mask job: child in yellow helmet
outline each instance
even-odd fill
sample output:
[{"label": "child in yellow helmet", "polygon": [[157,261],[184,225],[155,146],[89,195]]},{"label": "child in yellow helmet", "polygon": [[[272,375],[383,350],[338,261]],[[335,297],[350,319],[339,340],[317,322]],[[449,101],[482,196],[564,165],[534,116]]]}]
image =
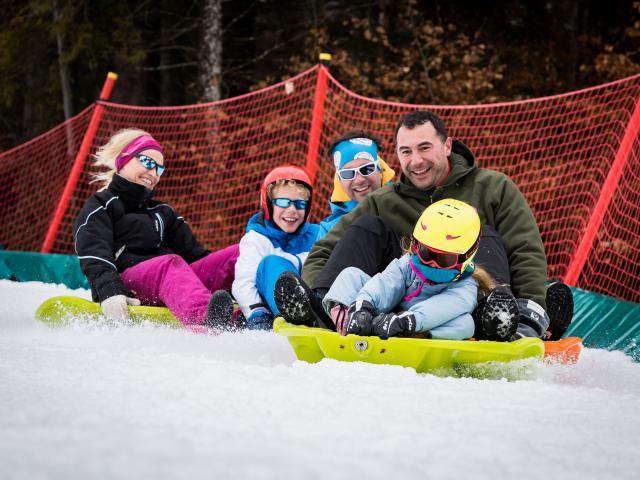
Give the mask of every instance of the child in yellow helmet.
[{"label": "child in yellow helmet", "polygon": [[[495,286],[487,273],[476,266],[473,261],[478,248],[480,236],[480,219],[475,209],[466,203],[453,199],[444,199],[427,207],[415,225],[409,252],[391,262],[384,271],[372,277],[354,267],[344,269],[336,279],[323,301],[323,306],[336,324],[337,331],[342,334],[376,335],[382,338],[393,336],[412,336],[419,333],[430,338],[463,340],[474,335],[474,323],[472,312],[477,304],[478,286],[489,291]],[[511,312],[502,319],[499,315],[493,320],[505,323],[493,326],[499,334],[495,340],[508,340],[517,328],[515,304],[510,306]]]}]

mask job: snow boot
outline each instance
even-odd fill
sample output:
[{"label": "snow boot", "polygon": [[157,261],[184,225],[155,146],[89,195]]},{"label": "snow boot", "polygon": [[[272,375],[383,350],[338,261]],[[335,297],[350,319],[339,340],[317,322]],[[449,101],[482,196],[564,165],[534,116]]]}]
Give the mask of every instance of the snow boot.
[{"label": "snow boot", "polygon": [[232,315],[231,328],[235,331],[239,331],[243,330],[247,328],[247,320],[239,306],[234,306]]},{"label": "snow boot", "polygon": [[571,290],[567,285],[561,282],[554,282],[547,287],[546,298],[547,312],[550,322],[548,329],[544,334],[543,339],[552,341],[559,340],[565,333],[573,318],[574,310],[574,302]]},{"label": "snow boot", "polygon": [[217,329],[230,331],[233,309],[233,300],[230,294],[224,290],[218,290],[213,293],[208,303],[205,323],[209,326]]},{"label": "snow boot", "polygon": [[274,300],[282,317],[288,322],[296,325],[317,326],[328,329],[335,330],[335,326],[330,318],[322,308],[321,301],[316,295],[296,273],[288,271],[281,274],[275,285],[274,296]]},{"label": "snow boot", "polygon": [[482,339],[486,340],[503,342],[511,340],[518,327],[519,315],[518,305],[514,296],[508,287],[504,286],[498,286],[489,294],[478,313],[483,332]]},{"label": "snow boot", "polygon": [[259,330],[268,331],[272,330],[273,326],[274,316],[269,312],[260,312],[260,314],[249,317],[246,321],[246,328],[249,330]]},{"label": "snow boot", "polygon": [[518,298],[516,302],[518,306],[519,317],[519,321],[516,332],[511,340],[516,340],[520,338],[527,337],[541,338],[549,326],[550,322],[547,312],[535,301],[522,298]]}]

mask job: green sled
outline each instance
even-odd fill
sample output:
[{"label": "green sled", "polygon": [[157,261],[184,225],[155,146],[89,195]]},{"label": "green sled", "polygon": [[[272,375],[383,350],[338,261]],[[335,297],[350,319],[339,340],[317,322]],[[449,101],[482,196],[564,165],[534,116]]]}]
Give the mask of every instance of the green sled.
[{"label": "green sled", "polygon": [[[96,320],[104,320],[100,304],[79,297],[69,296],[59,296],[48,299],[41,304],[36,311],[35,315],[36,319],[52,326],[57,326],[66,324],[77,319]],[[151,322],[176,327],[182,327],[182,325],[168,309],[164,307],[140,306],[129,306],[130,322],[134,324],[146,322]]]},{"label": "green sled", "polygon": [[[384,340],[377,337],[369,337],[353,335],[341,336],[335,332],[323,329],[304,326],[291,325],[281,318],[277,318],[274,323],[274,332],[287,337],[299,360],[314,363],[326,358],[350,362],[359,361],[377,364],[388,364],[414,368],[418,373],[453,374],[486,378],[494,376],[505,376],[505,362],[528,359],[543,360],[545,349],[543,341],[538,338],[523,338],[513,342],[464,341],[408,338],[391,338]],[[510,376],[517,378],[521,376],[515,369]]]}]

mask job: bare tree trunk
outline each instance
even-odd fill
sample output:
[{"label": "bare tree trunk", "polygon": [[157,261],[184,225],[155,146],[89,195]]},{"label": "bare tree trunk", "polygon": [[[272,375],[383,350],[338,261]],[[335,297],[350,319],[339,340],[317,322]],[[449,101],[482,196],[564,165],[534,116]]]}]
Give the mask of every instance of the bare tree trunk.
[{"label": "bare tree trunk", "polygon": [[[22,117],[21,139],[20,137],[19,140],[21,142],[34,137],[36,129],[35,126],[35,118],[33,104],[28,94],[23,94]],[[31,66],[27,66],[24,73],[23,82],[25,92],[29,92],[34,86],[34,80]]]},{"label": "bare tree trunk", "polygon": [[53,14],[54,24],[56,27],[56,38],[58,58],[58,63],[61,86],[63,105],[65,120],[67,120],[73,116],[72,93],[70,82],[70,77],[68,65],[64,61],[63,57],[65,52],[64,38],[60,28],[59,29],[62,18],[58,6],[58,0],[53,0]]},{"label": "bare tree trunk", "polygon": [[[70,76],[68,64],[64,60],[65,48],[64,39],[61,27],[62,17],[58,5],[58,1],[54,0],[52,5],[58,57],[58,66],[60,78],[64,113],[65,120],[69,120],[73,115],[73,111],[72,92],[70,84]],[[75,143],[73,140],[73,136],[70,123],[67,123],[66,128],[67,152],[70,157],[74,155],[75,151]]]},{"label": "bare tree trunk", "polygon": [[378,17],[378,23],[384,30],[388,35],[389,25],[389,18],[388,14],[389,2],[388,0],[379,0],[378,3],[379,10]]},{"label": "bare tree trunk", "polygon": [[160,105],[172,105],[173,103],[172,74],[170,69],[166,67],[172,64],[172,56],[169,47],[170,39],[169,41],[170,19],[169,14],[171,6],[168,0],[161,1],[163,13],[165,12],[161,19],[160,28],[160,37],[161,41],[159,59],[160,91]]},{"label": "bare tree trunk", "polygon": [[204,3],[202,21],[202,42],[200,52],[200,83],[203,94],[202,99],[206,102],[220,100],[220,90],[222,59],[222,0],[205,0]]},{"label": "bare tree trunk", "polygon": [[[559,81],[566,90],[573,90],[576,88],[576,84],[578,69],[578,44],[577,39],[579,32],[579,27],[578,22],[581,3],[574,0],[560,0],[562,1],[550,2],[545,4],[551,30],[551,36],[552,42],[551,55],[554,60]],[[554,90],[557,90],[557,86],[554,86]]]},{"label": "bare tree trunk", "polygon": [[[387,15],[388,7],[388,0],[379,0],[378,3],[379,12],[378,13],[378,25],[383,31],[385,36],[389,35],[389,30],[388,13]],[[385,46],[382,41],[379,41],[377,47],[378,51],[378,55],[377,61],[382,63],[386,63],[386,57]]]}]

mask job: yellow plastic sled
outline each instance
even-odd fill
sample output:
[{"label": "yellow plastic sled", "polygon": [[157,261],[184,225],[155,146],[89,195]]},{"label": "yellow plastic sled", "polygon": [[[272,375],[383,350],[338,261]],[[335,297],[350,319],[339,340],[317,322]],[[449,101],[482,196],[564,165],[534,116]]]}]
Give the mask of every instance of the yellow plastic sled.
[{"label": "yellow plastic sled", "polygon": [[[41,304],[37,310],[35,315],[37,320],[53,326],[57,326],[65,324],[78,319],[96,320],[104,319],[101,308],[99,304],[83,298],[71,296],[60,296],[48,299]],[[174,327],[182,327],[181,323],[166,307],[136,306],[129,306],[130,320],[133,323],[141,323],[147,321],[166,325]]]},{"label": "yellow plastic sled", "polygon": [[[303,326],[291,325],[281,318],[277,318],[274,323],[274,332],[287,337],[298,359],[312,363],[318,362],[325,357],[347,362],[360,361],[377,364],[391,364],[414,368],[419,373],[428,372],[432,373],[443,369],[464,370],[473,365],[529,359],[542,360],[545,353],[544,342],[538,338],[523,338],[513,342],[463,341],[408,338],[391,338],[384,340],[377,337],[370,337],[351,335],[343,336],[328,330]],[[472,376],[488,376],[482,373],[477,374],[471,373]]]},{"label": "yellow plastic sled", "polygon": [[[484,378],[492,376],[501,368],[495,366],[517,360],[550,358],[561,363],[577,363],[582,346],[581,340],[573,336],[556,342],[544,342],[537,338],[523,338],[514,342],[480,342],[407,338],[391,338],[385,341],[379,338],[350,335],[344,337],[328,330],[288,324],[283,318],[277,318],[274,323],[274,332],[287,337],[298,359],[312,363],[318,362],[324,358],[330,358],[342,361],[361,361],[370,363],[399,365],[413,368],[418,372],[423,372],[451,374],[451,369],[455,373]],[[58,296],[44,301],[36,311],[36,319],[52,326],[57,326],[81,319],[97,321],[104,318],[99,304],[79,297],[69,296]],[[179,328],[183,326],[166,307],[129,306],[130,320],[133,324],[147,321]]]}]

